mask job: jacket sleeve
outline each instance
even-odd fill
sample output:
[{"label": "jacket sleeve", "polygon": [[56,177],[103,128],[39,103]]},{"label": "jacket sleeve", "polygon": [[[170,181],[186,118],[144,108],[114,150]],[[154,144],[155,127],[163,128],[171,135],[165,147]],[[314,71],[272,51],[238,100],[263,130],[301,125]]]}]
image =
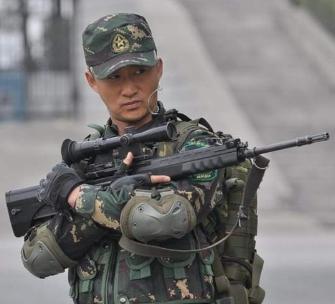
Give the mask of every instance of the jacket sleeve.
[{"label": "jacket sleeve", "polygon": [[63,272],[65,268],[75,265],[77,260],[83,257],[93,244],[100,241],[107,233],[110,235],[119,235],[119,219],[122,206],[128,201],[132,186],[123,186],[119,191],[103,190],[98,186],[82,185],[75,209],[70,211],[64,211],[60,212],[51,219],[33,228],[27,233],[21,253],[22,260],[25,267],[36,276],[41,278]]},{"label": "jacket sleeve", "polygon": [[92,219],[94,222],[103,227],[111,229],[116,231],[120,231],[120,223],[119,225],[120,214],[123,207],[129,199],[134,187],[133,185],[123,185],[120,190],[102,189],[99,186],[85,185],[80,186],[80,193],[76,202],[75,208],[75,212],[83,216],[84,217]]},{"label": "jacket sleeve", "polygon": [[26,234],[23,247],[21,251],[21,258],[26,269],[36,276],[42,278],[62,272],[67,268],[75,265],[77,260],[87,251],[94,241],[102,237],[103,231],[92,221],[77,215],[73,215],[62,213],[58,213],[51,219],[39,225],[34,227]]}]

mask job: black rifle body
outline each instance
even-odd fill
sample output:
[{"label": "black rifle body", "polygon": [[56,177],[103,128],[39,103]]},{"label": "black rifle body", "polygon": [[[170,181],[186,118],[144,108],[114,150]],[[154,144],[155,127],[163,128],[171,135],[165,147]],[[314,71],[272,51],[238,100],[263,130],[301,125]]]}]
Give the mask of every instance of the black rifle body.
[{"label": "black rifle body", "polygon": [[[329,134],[325,133],[320,135],[300,137],[296,139],[274,144],[267,146],[258,148],[248,149],[247,144],[242,143],[239,139],[228,141],[223,144],[181,152],[171,156],[159,158],[142,157],[135,159],[131,168],[128,174],[133,174],[146,173],[154,175],[166,175],[170,176],[172,180],[182,179],[194,174],[236,165],[246,160],[261,154],[313,143],[328,140]],[[52,207],[37,200],[38,185],[26,188],[6,192],[6,200],[10,218],[14,234],[18,237],[23,236],[28,230],[32,226],[40,221],[44,221],[55,214],[56,212]],[[85,176],[85,183],[95,185],[108,185],[121,176],[117,175],[117,168],[113,167],[108,164],[100,164],[96,166],[93,164],[89,166]]]}]

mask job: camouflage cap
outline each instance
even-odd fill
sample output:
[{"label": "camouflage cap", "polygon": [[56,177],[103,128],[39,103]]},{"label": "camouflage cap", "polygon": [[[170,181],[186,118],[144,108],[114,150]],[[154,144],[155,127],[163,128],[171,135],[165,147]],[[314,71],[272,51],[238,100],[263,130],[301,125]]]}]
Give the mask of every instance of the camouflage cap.
[{"label": "camouflage cap", "polygon": [[144,17],[134,14],[129,14],[122,13],[114,15],[107,15],[88,25],[83,33],[82,39],[86,63],[97,79],[105,79],[112,73],[118,69],[130,65],[137,65],[152,66],[156,64],[157,60],[156,47],[148,24]]}]

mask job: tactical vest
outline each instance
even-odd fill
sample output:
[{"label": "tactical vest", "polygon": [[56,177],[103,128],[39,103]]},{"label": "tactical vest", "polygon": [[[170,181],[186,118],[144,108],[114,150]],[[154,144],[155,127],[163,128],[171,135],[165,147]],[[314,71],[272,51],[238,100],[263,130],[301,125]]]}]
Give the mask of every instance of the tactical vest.
[{"label": "tactical vest", "polygon": [[[222,245],[214,250],[191,254],[187,258],[181,259],[151,258],[135,255],[121,249],[118,245],[119,235],[106,239],[92,247],[85,257],[79,262],[77,266],[69,270],[70,293],[75,303],[81,304],[96,303],[163,303],[214,303],[214,293],[227,296],[232,295],[236,298],[235,304],[247,303],[249,297],[251,303],[262,303],[263,292],[258,285],[260,272],[261,260],[256,254],[254,238],[257,232],[257,203],[256,198],[250,207],[248,228],[242,231],[238,230]],[[193,249],[199,246],[203,247],[223,236],[232,227],[241,199],[243,188],[250,166],[249,161],[238,166],[220,170],[220,179],[221,185],[213,196],[214,203],[217,207],[204,217],[201,224],[195,229],[196,239],[193,233],[186,236],[180,240],[163,244],[171,248],[184,249]],[[210,126],[201,119],[192,121],[184,117],[182,118],[189,121],[177,121],[176,125],[179,136],[177,142],[164,142],[159,144],[158,157],[168,156],[180,150],[193,132],[212,132]],[[102,136],[103,128],[95,127],[99,132],[90,136],[91,140]],[[170,112],[170,120],[177,120]],[[206,127],[199,126],[202,122]],[[215,273],[216,293],[214,284]]]}]

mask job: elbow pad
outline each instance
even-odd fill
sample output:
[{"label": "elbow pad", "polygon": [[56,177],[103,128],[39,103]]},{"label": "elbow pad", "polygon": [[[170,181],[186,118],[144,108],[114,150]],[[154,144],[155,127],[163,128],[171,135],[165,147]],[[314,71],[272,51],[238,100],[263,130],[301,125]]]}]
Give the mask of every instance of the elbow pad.
[{"label": "elbow pad", "polygon": [[152,198],[150,192],[146,192],[142,190],[136,190],[134,198],[131,198],[122,211],[120,220],[121,230],[124,235],[129,238],[144,242],[155,240],[165,240],[171,238],[181,238],[193,229],[196,224],[196,216],[193,208],[190,202],[185,198],[173,192],[172,190],[168,191],[160,192],[158,197]]},{"label": "elbow pad", "polygon": [[21,257],[23,264],[27,270],[37,277],[42,278],[64,272],[65,268],[72,266],[76,264],[76,262],[68,258],[63,252],[57,243],[53,235],[46,225],[42,225],[42,226],[36,229],[36,235],[32,239],[28,238],[25,242],[23,247],[21,251]]}]

